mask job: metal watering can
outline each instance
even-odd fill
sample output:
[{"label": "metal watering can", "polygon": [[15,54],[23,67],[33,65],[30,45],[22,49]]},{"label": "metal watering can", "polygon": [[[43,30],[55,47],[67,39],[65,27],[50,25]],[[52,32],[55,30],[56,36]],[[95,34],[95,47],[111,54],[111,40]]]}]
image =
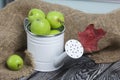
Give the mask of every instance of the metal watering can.
[{"label": "metal watering can", "polygon": [[56,35],[50,36],[39,36],[34,34],[30,32],[29,27],[29,23],[27,19],[25,19],[24,22],[24,28],[27,34],[27,50],[32,54],[35,65],[35,70],[45,72],[53,71],[58,69],[62,67],[64,63],[65,58],[69,56],[70,57],[75,59],[80,58],[83,54],[84,50],[83,47],[80,42],[74,39],[71,39],[66,42],[64,46],[64,36],[65,28],[64,26],[61,30],[61,33]]}]

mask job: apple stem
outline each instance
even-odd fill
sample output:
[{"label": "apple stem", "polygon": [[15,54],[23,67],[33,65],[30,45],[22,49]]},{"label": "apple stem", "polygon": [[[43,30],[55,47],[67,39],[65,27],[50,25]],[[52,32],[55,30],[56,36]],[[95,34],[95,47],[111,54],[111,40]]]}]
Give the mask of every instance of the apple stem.
[{"label": "apple stem", "polygon": [[16,65],[20,68],[21,67],[20,64]]},{"label": "apple stem", "polygon": [[40,19],[35,19],[38,21],[40,21]]},{"label": "apple stem", "polygon": [[62,21],[58,19],[59,22],[63,25],[64,25],[64,21]]}]

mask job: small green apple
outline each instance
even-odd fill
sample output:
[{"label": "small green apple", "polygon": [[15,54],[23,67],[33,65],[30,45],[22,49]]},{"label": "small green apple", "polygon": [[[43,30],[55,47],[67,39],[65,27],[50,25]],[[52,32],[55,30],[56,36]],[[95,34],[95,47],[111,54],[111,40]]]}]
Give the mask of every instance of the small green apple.
[{"label": "small green apple", "polygon": [[50,23],[52,28],[58,28],[62,26],[63,26],[64,22],[64,15],[60,12],[56,11],[52,11],[48,13],[46,17],[49,22]]},{"label": "small green apple", "polygon": [[30,10],[28,14],[28,18],[29,22],[33,22],[36,18],[37,19],[45,18],[45,14],[42,10],[34,8]]},{"label": "small green apple", "polygon": [[23,65],[24,63],[22,58],[18,55],[14,54],[14,55],[9,56],[7,60],[7,67],[12,70],[16,70],[14,71],[19,70],[23,67]]},{"label": "small green apple", "polygon": [[38,19],[34,20],[31,24],[30,28],[31,32],[37,35],[45,35],[49,34],[49,33],[51,29],[49,22],[45,19]]},{"label": "small green apple", "polygon": [[55,35],[60,33],[60,31],[58,30],[51,30],[49,34],[50,35]]}]

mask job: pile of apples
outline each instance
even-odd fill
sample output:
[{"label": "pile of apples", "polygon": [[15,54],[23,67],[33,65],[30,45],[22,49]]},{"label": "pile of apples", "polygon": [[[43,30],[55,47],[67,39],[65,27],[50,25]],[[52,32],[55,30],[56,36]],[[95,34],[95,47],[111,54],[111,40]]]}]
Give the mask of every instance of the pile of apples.
[{"label": "pile of apples", "polygon": [[62,27],[64,24],[64,16],[61,12],[57,11],[51,11],[47,13],[49,14],[45,15],[45,13],[40,9],[35,8],[31,9],[28,13],[28,20],[30,23],[30,31],[35,34],[38,35],[55,35],[60,33],[61,32],[58,28]]}]

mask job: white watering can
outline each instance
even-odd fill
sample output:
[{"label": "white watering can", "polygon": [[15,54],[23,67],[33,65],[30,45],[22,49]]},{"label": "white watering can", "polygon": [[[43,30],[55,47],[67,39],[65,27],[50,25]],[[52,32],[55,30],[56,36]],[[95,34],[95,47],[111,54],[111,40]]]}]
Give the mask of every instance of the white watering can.
[{"label": "white watering can", "polygon": [[69,56],[70,57],[75,59],[80,58],[83,54],[84,50],[83,47],[80,42],[74,39],[68,40],[65,44],[65,48],[64,45],[64,33],[65,29],[63,26],[63,29],[62,29],[60,34],[55,35],[51,36],[39,36],[34,34],[30,32],[29,27],[29,23],[27,19],[25,19],[24,24],[24,28],[27,34],[27,50],[32,54],[35,65],[35,70],[45,72],[53,71],[58,69],[62,67],[64,63],[65,58]]}]

